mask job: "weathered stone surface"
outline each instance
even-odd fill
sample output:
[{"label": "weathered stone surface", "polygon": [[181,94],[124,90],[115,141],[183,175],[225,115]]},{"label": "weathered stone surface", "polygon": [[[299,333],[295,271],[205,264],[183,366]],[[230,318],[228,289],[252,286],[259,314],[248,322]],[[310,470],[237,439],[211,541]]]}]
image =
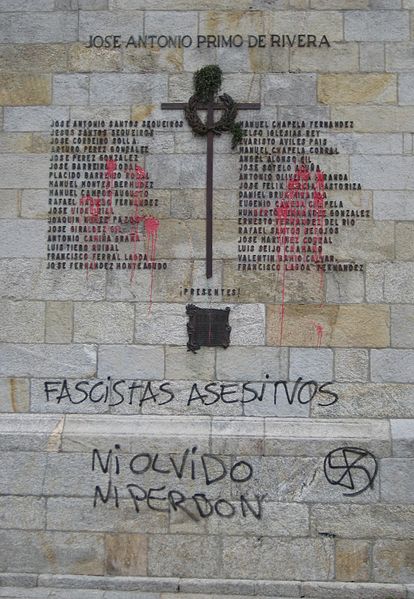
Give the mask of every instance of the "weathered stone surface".
[{"label": "weathered stone surface", "polygon": [[337,349],[335,352],[335,380],[339,382],[364,382],[368,380],[369,356],[368,351],[363,349]]},{"label": "weathered stone surface", "polygon": [[337,420],[333,421],[312,419],[282,419],[266,418],[265,423],[265,455],[275,455],[324,456],[333,449],[333,444],[339,448],[344,441],[356,447],[366,447],[377,456],[383,455],[390,456],[390,446],[389,435],[386,421],[365,420]]},{"label": "weathered stone surface", "polygon": [[[282,540],[265,537],[230,537],[223,540],[223,570],[225,575],[230,578],[253,578],[257,577],[288,580],[308,579],[315,580],[327,579],[331,578],[333,571],[333,546],[332,541],[324,539],[298,539]],[[297,555],[301,555],[301,560],[296,559]]]},{"label": "weathered stone surface", "polygon": [[[114,539],[112,543],[109,534],[105,538],[109,538],[108,559],[113,561],[112,567],[107,563],[107,572],[112,576],[123,573],[130,576],[134,570],[141,576],[146,573],[146,547],[144,533],[160,534],[168,532],[168,513],[157,512],[150,510],[144,505],[138,515],[129,493],[125,490],[128,499],[120,498],[118,509],[112,504],[104,505],[98,501],[96,509],[92,507],[91,496],[94,492],[96,486],[89,482],[88,496],[83,498],[73,497],[53,497],[48,499],[47,526],[49,530],[71,530],[81,532],[102,532],[111,533]],[[120,552],[120,559],[117,563],[115,549],[125,535],[125,542],[128,543],[128,534],[136,536],[139,545],[145,553],[136,562],[129,565],[130,573],[127,572],[128,567],[127,563],[128,557]],[[104,478],[96,479],[96,484],[101,486],[102,492],[106,493],[108,482]],[[134,551],[134,541],[132,537],[131,550]],[[88,456],[88,467],[90,464],[90,456]],[[131,483],[131,478],[127,484]]]},{"label": "weathered stone surface", "polygon": [[373,349],[371,352],[371,377],[374,382],[393,382],[410,383],[414,382],[414,350],[407,350],[387,349],[377,350]]},{"label": "weathered stone surface", "polygon": [[0,25],[0,31],[3,43],[33,43],[66,42],[76,40],[78,33],[78,22],[76,14],[68,12],[43,12],[15,13],[11,12],[2,16],[2,21]]},{"label": "weathered stone surface", "polygon": [[362,104],[373,103],[377,104],[396,103],[397,97],[397,81],[395,75],[385,74],[372,74],[332,75],[328,74],[318,76],[318,101],[327,104],[350,104],[355,103]]},{"label": "weathered stone surface", "polygon": [[237,10],[231,11],[211,11],[200,14],[200,22],[199,33],[204,35],[211,34],[215,34],[219,33],[228,35],[229,33],[245,35],[255,31],[262,31],[263,27],[263,13],[257,10],[243,11]]},{"label": "weathered stone surface", "polygon": [[[410,106],[360,106],[356,105],[350,106],[340,105],[334,105],[331,114],[333,120],[346,120],[353,121],[355,132],[380,132],[384,133],[391,132],[402,132],[410,130],[410,124],[414,117],[414,107]],[[384,160],[380,156],[377,161]]]},{"label": "weathered stone surface", "polygon": [[8,218],[13,219],[17,217],[19,208],[18,205],[17,191],[11,190],[5,189],[7,190],[0,190],[0,218]]},{"label": "weathered stone surface", "polygon": [[28,379],[10,378],[8,379],[0,379],[0,412],[13,412],[17,413],[29,411],[30,403],[30,387]]},{"label": "weathered stone surface", "polygon": [[217,375],[219,379],[228,380],[266,380],[266,374],[272,379],[287,378],[287,351],[279,348],[254,347],[250,348],[238,347],[234,347],[230,346],[227,350],[218,352],[217,357]]},{"label": "weathered stone surface", "polygon": [[331,247],[332,251],[338,260],[349,261],[350,259],[359,264],[364,261],[373,261],[390,260],[394,258],[394,237],[393,224],[388,222],[379,222],[375,223],[367,221],[362,221],[347,230],[345,234],[334,238]]},{"label": "weathered stone surface", "polygon": [[168,304],[160,303],[154,304],[140,303],[135,306],[136,313],[135,320],[135,338],[136,343],[151,344],[185,345],[188,340],[186,325],[188,320],[184,304]]},{"label": "weathered stone surface", "polygon": [[321,13],[307,10],[308,11],[284,11],[280,13],[275,12],[266,14],[264,21],[265,31],[271,34],[276,31],[281,33],[293,35],[299,33],[311,32],[318,36],[327,35],[330,41],[341,41],[343,38],[343,16],[341,12],[329,11]]},{"label": "weathered stone surface", "polygon": [[362,305],[330,305],[314,307],[303,305],[291,305],[287,304],[282,314],[279,306],[267,306],[267,342],[272,345],[278,345],[282,342],[286,346],[361,347],[385,347],[389,345],[389,310],[387,306],[375,305],[368,306]]},{"label": "weathered stone surface", "polygon": [[145,575],[147,570],[147,539],[144,535],[134,534],[121,534],[119,535],[105,535],[106,571],[109,575],[121,575],[134,576]]},{"label": "weathered stone surface", "polygon": [[412,60],[413,56],[414,46],[414,42],[403,43],[387,44],[385,49],[386,57],[386,65],[388,71],[409,71],[413,70],[413,64]]},{"label": "weathered stone surface", "polygon": [[412,347],[412,343],[414,332],[414,307],[409,305],[395,305],[391,307],[391,344],[393,347],[404,348],[408,348]]},{"label": "weathered stone surface", "polygon": [[[243,404],[243,415],[248,416],[265,417],[269,416],[276,417],[294,417],[305,418],[309,416],[310,412],[310,405],[308,401],[309,394],[304,391],[301,394],[301,398],[304,402],[295,401],[291,399],[294,393],[295,383],[291,382],[287,383],[287,392],[284,391],[284,387],[280,386],[275,398],[275,390],[273,382],[265,385],[262,400],[255,400]],[[261,396],[263,389],[261,381],[254,383],[250,383],[249,387],[255,389],[257,393]],[[284,380],[280,376],[277,380]],[[249,399],[251,394],[246,394]]]},{"label": "weathered stone surface", "polygon": [[352,272],[326,273],[325,277],[326,281],[326,297],[327,303],[340,304],[346,304],[363,303],[365,294],[365,284],[363,272]]},{"label": "weathered stone surface", "polygon": [[393,444],[393,455],[402,457],[409,456],[414,456],[414,424],[413,420],[403,419],[401,420],[391,420],[391,433]]},{"label": "weathered stone surface", "polygon": [[[48,161],[47,156],[32,154],[18,155],[8,154],[0,155],[0,163],[3,175],[1,184],[4,188],[8,188],[12,189],[24,187],[29,178],[31,188],[44,188],[47,184],[48,170]],[[37,223],[32,226],[40,228],[41,224]],[[25,223],[22,223],[21,226],[31,226]],[[19,223],[16,221],[16,227]]]},{"label": "weathered stone surface", "polygon": [[[169,259],[173,258],[184,259],[196,258],[201,259],[205,257],[205,224],[202,220],[190,221],[186,220],[182,221],[175,221],[171,219],[168,221],[161,221],[157,246],[157,259]],[[215,240],[214,254],[216,258],[230,258],[234,257],[235,249],[233,241],[237,234],[237,221],[223,220],[221,221],[215,221],[213,226],[214,230]],[[194,174],[197,166],[194,159]],[[186,176],[190,176],[189,170]],[[176,185],[180,185],[178,179]]]},{"label": "weathered stone surface", "polygon": [[137,586],[144,591],[164,592],[169,591],[176,591],[179,583],[179,579],[170,577],[155,578],[151,577],[118,577],[88,576],[84,575],[81,579],[77,576],[69,575],[57,575],[41,574],[38,579],[39,585],[44,588],[53,587],[61,589],[67,588],[70,589],[76,588],[87,589],[100,589],[126,591],[136,590]]},{"label": "weathered stone surface", "polygon": [[196,36],[198,24],[198,16],[197,12],[186,11],[185,20],[179,11],[167,11],[150,11],[146,14],[145,25],[145,30],[147,34],[177,35],[189,35],[194,38]]},{"label": "weathered stone surface", "polygon": [[385,70],[385,55],[384,46],[381,42],[376,43],[370,42],[365,43],[359,43],[360,51],[360,67],[361,71],[368,72],[377,71],[381,71],[381,72]]},{"label": "weathered stone surface", "polygon": [[[98,35],[104,37],[108,35],[119,35],[126,40],[133,34],[138,35],[143,33],[143,25],[144,13],[136,10],[130,11],[101,11],[97,10],[92,12],[79,10],[79,40],[87,42],[90,36]],[[134,24],[132,32],[131,23]]]},{"label": "weathered stone surface", "polygon": [[403,105],[410,105],[414,104],[414,94],[413,90],[414,80],[414,74],[410,73],[401,73],[399,76],[399,84],[398,89],[399,99],[399,103]]},{"label": "weathered stone surface", "polygon": [[414,407],[411,399],[413,391],[413,385],[394,384],[352,383],[344,384],[337,383],[331,388],[339,395],[339,400],[331,406],[322,405],[330,403],[321,398],[312,404],[312,416],[331,418],[346,417],[354,417],[371,418],[374,414],[378,418],[388,418],[393,417],[397,418],[414,417]]},{"label": "weathered stone surface", "polygon": [[414,247],[413,243],[414,239],[414,227],[413,223],[402,223],[396,223],[396,260],[404,260],[414,261]]},{"label": "weathered stone surface", "polygon": [[[249,458],[249,463],[254,467],[254,477],[242,486],[234,485],[232,497],[236,498],[242,489],[253,495],[267,493],[266,501],[273,501],[282,502],[282,505],[290,505],[298,503],[305,505],[312,503],[343,503],[344,499],[343,493],[344,489],[328,483],[324,474],[323,457],[287,457],[260,456]],[[379,501],[379,485],[374,485],[374,489],[368,489],[363,496],[347,497],[347,503],[374,503]]]},{"label": "weathered stone surface", "polygon": [[214,348],[204,348],[195,354],[190,352],[185,347],[167,347],[165,352],[166,370],[166,375],[167,379],[195,379],[200,378],[206,380],[214,380],[215,376],[215,352]]},{"label": "weathered stone surface", "polygon": [[9,0],[1,0],[0,7],[0,11],[10,12],[12,7],[14,11],[49,11],[54,9],[55,5],[54,0],[16,0],[11,7]]},{"label": "weathered stone surface", "polygon": [[19,377],[30,376],[87,376],[93,376],[96,368],[96,348],[91,345],[80,345],[72,346],[68,345],[28,344],[2,344],[2,354],[3,358],[0,367],[1,376],[15,376]]},{"label": "weathered stone surface", "polygon": [[70,71],[93,72],[111,72],[121,70],[122,56],[117,49],[95,48],[88,48],[82,43],[78,43],[69,45],[68,56],[68,63]]},{"label": "weathered stone surface", "polygon": [[42,530],[45,526],[46,520],[45,499],[43,498],[29,496],[21,497],[9,496],[5,495],[0,498],[0,529],[7,529]]},{"label": "weathered stone surface", "polygon": [[141,451],[170,452],[172,440],[174,444],[174,450],[179,453],[184,451],[192,444],[196,444],[199,452],[208,451],[209,447],[210,421],[209,417],[193,417],[191,421],[191,427],[188,426],[188,419],[184,416],[171,416],[167,418],[160,416],[154,416],[130,415],[126,418],[116,415],[100,415],[99,420],[92,416],[68,415],[65,418],[65,428],[62,445],[63,451],[86,452],[95,447],[107,452],[114,438],[122,435],[122,451],[134,454]]},{"label": "weathered stone surface", "polygon": [[414,459],[408,459],[394,458],[392,459],[384,459],[381,464],[381,495],[382,501],[392,503],[414,503],[414,482],[412,475],[414,464]]},{"label": "weathered stone surface", "polygon": [[32,74],[38,72],[50,72],[61,71],[66,68],[66,49],[64,44],[51,44],[3,44],[0,59],[0,68],[3,73],[10,70],[12,64],[12,69],[13,73],[25,71]]},{"label": "weathered stone surface", "polygon": [[243,290],[243,300],[253,303],[259,301],[266,303],[281,303],[283,291],[286,303],[295,302],[299,302],[315,304],[320,304],[324,298],[324,290],[321,285],[321,279],[320,274],[315,271],[307,272],[302,272],[288,271],[285,275],[283,288],[281,277],[275,277],[272,271],[255,271],[249,272],[249,287],[244,284],[246,272],[238,271],[235,261],[226,260],[224,263],[223,284],[227,287],[239,289]]},{"label": "weathered stone surface", "polygon": [[[38,452],[22,451],[24,452],[14,451],[3,451],[2,456],[2,470],[0,474],[0,480],[2,492],[5,496],[10,495],[25,495],[30,487],[31,496],[36,496],[41,495],[46,466],[46,454]],[[19,476],[15,476],[18,471]]]},{"label": "weathered stone surface", "polygon": [[[156,272],[152,279],[147,271],[138,270],[131,281],[131,272],[123,271],[109,271],[107,278],[107,299],[110,301],[129,301],[148,302],[152,299],[155,302],[185,302],[189,298],[183,298],[182,292],[182,288],[191,289],[192,285],[193,269],[193,262],[181,260],[170,260],[166,271],[161,274]],[[204,280],[205,265],[203,261],[203,279]],[[181,281],[182,287],[177,286],[177,281]]]},{"label": "weathered stone surface", "polygon": [[46,333],[45,331],[46,342],[51,343],[70,343],[72,339],[73,323],[73,306],[72,302],[47,302],[46,307]]},{"label": "weathered stone surface", "polygon": [[[194,3],[190,0],[109,0],[109,5],[111,9],[130,10],[134,9],[163,10],[194,10]],[[230,0],[224,7],[219,0],[201,0],[197,5],[197,9],[201,11],[211,10],[216,8],[220,10],[247,10],[252,4],[246,0]]]},{"label": "weathered stone surface", "polygon": [[328,9],[333,10],[337,10],[346,9],[350,10],[355,9],[363,9],[369,7],[370,0],[311,0],[311,8],[322,10]]},{"label": "weathered stone surface", "polygon": [[134,317],[134,305],[119,302],[113,303],[106,302],[92,303],[76,302],[74,308],[74,342],[120,343],[131,343],[133,339]]},{"label": "weathered stone surface", "polygon": [[8,259],[1,261],[0,276],[0,286],[2,297],[6,299],[35,299],[58,300],[94,300],[103,299],[105,292],[105,272],[90,272],[87,278],[82,271],[52,271],[48,269],[46,261],[30,259]]},{"label": "weathered stone surface", "polygon": [[5,342],[32,342],[32,343],[44,341],[45,313],[45,305],[41,302],[26,302],[0,301],[0,341]]},{"label": "weathered stone surface", "polygon": [[88,104],[89,96],[89,79],[88,75],[81,74],[59,75],[61,74],[53,76],[53,103],[57,105],[77,104],[76,105]]},{"label": "weathered stone surface", "polygon": [[29,220],[15,219],[11,220],[3,218],[0,222],[0,256],[8,258],[33,257],[45,257],[46,249],[46,241],[47,223],[34,220]]},{"label": "weathered stone surface", "polygon": [[[212,518],[208,520],[208,535],[214,535],[239,536],[242,534],[247,536],[258,535],[262,534],[268,536],[289,537],[306,536],[309,528],[308,511],[307,506],[296,504],[285,504],[273,501],[269,496],[263,505],[263,518],[259,521],[250,517],[244,518],[239,512],[234,518],[224,519],[214,519]],[[235,510],[239,509],[240,503],[235,500],[232,504]],[[253,497],[253,495],[248,494],[247,497]]]},{"label": "weathered stone surface", "polygon": [[338,539],[335,545],[335,553],[336,579],[343,581],[369,581],[369,544],[365,541]]},{"label": "weathered stone surface", "polygon": [[[197,189],[180,189],[171,191],[171,217],[178,220],[189,219],[201,219],[205,218],[206,209],[205,204],[205,190]],[[214,199],[215,209],[215,214],[220,215],[220,219],[233,219],[237,213],[238,200],[237,195],[233,190],[215,190]],[[195,139],[191,134],[185,133],[175,134],[176,143],[178,148],[180,144],[186,143]]]},{"label": "weathered stone surface", "polygon": [[[280,48],[277,52],[273,52],[271,47],[265,48],[252,47],[246,49],[242,52],[238,52],[238,60],[241,72],[247,70],[254,73],[283,72],[288,71],[289,51],[285,48]],[[235,69],[232,65],[232,59],[231,54],[226,54],[224,48],[219,55],[221,61],[226,56],[227,60],[225,62],[225,70],[233,73]],[[232,53],[234,61],[235,55],[235,48]]]},{"label": "weathered stone surface", "polygon": [[366,287],[367,300],[370,302],[377,302],[386,301],[392,303],[402,304],[411,302],[414,297],[414,288],[412,274],[414,271],[414,262],[388,262],[379,264],[370,264],[367,266]]},{"label": "weathered stone surface", "polygon": [[412,537],[414,528],[413,507],[408,505],[385,505],[381,504],[361,506],[357,505],[339,505],[331,506],[324,504],[323,506],[315,505],[311,507],[311,528],[315,533],[327,532],[347,538],[362,538],[371,537],[408,539]]},{"label": "weathered stone surface", "polygon": [[[219,567],[220,549],[214,538],[197,535],[154,535],[149,539],[148,556],[148,573],[153,576],[198,576],[217,577],[219,573]],[[204,559],[200,561],[200,555],[204,555]]]},{"label": "weathered stone surface", "polygon": [[101,345],[99,348],[98,373],[100,377],[112,376],[117,377],[157,379],[164,377],[164,353],[162,348],[155,346],[133,345]]},{"label": "weathered stone surface", "polygon": [[231,335],[231,344],[243,346],[248,345],[260,345],[265,343],[265,306],[261,304],[240,304],[232,307],[230,312],[229,323],[232,328]]},{"label": "weathered stone surface", "polygon": [[332,43],[329,48],[292,48],[290,51],[290,69],[294,72],[298,71],[307,72],[334,72],[338,73],[345,72],[354,72],[359,70],[358,53],[357,44],[351,43],[344,44],[338,43]]},{"label": "weathered stone surface", "polygon": [[323,381],[332,380],[333,376],[333,352],[329,349],[310,349],[312,348],[300,349],[294,348],[290,350],[290,363],[289,376],[291,380],[295,380],[300,377],[304,379]]},{"label": "weathered stone surface", "polygon": [[92,74],[90,80],[90,104],[113,104],[150,103],[159,103],[167,98],[167,80],[165,75],[153,75],[151,76],[139,74],[114,74],[96,75]]},{"label": "weathered stone surface", "polygon": [[392,12],[370,10],[372,11],[350,11],[345,13],[344,17],[345,39],[359,41],[403,41],[409,39],[409,30],[408,15],[401,11],[396,11]]},{"label": "weathered stone surface", "polygon": [[0,73],[0,105],[5,106],[14,106],[35,105],[50,104],[52,99],[51,90],[51,77],[48,75],[36,75],[9,73]]},{"label": "weathered stone surface", "polygon": [[356,157],[351,157],[351,171],[352,177],[360,182],[362,186],[372,189],[381,189],[385,186],[381,173],[386,173],[386,186],[390,189],[400,189],[403,187],[411,188],[414,184],[414,174],[412,179],[411,176],[412,170],[414,166],[414,161],[412,157],[403,157],[381,156],[369,157],[360,156]]},{"label": "weathered stone surface", "polygon": [[408,583],[412,581],[412,576],[414,565],[414,541],[384,541],[375,542],[373,553],[373,568],[374,580],[381,582],[391,582]]},{"label": "weathered stone surface", "polygon": [[[231,95],[235,101],[252,102],[256,102],[260,100],[260,75],[243,73],[237,74],[226,74],[225,81],[226,89],[231,90]],[[169,101],[174,102],[186,102],[193,93],[193,77],[191,73],[184,73],[169,76]],[[182,118],[182,113],[178,111],[171,111],[170,116]],[[254,112],[247,111],[243,114],[249,118]]]},{"label": "weathered stone surface", "polygon": [[374,214],[374,218],[378,220],[413,220],[414,216],[414,194],[409,191],[394,191],[375,191],[373,203]]},{"label": "weathered stone surface", "polygon": [[[64,120],[69,118],[69,109],[66,107],[42,106],[26,106],[22,107],[15,107],[5,108],[4,115],[4,131],[44,131],[49,132],[50,126],[52,120]],[[48,179],[44,179],[43,185],[39,186],[32,183],[34,178],[21,166],[21,173],[25,175],[25,180],[30,182],[29,188],[43,187],[47,187]],[[26,156],[25,159],[28,160],[30,156]],[[19,186],[24,188],[24,183]],[[46,162],[48,157],[46,156]],[[14,187],[12,184],[10,187]]]},{"label": "weathered stone surface", "polygon": [[305,597],[311,599],[390,599],[391,596],[394,599],[405,599],[406,590],[402,585],[391,584],[381,585],[383,584],[365,583],[327,582],[303,582],[301,592],[305,593]]},{"label": "weathered stone surface", "polygon": [[266,105],[294,105],[298,103],[316,104],[316,77],[312,74],[273,74],[266,77],[263,92],[263,100]]},{"label": "weathered stone surface", "polygon": [[[123,63],[124,71],[130,72],[147,73],[177,73],[183,71],[184,55],[183,48],[161,49],[157,47],[151,48],[133,48],[126,48],[123,54]],[[135,108],[135,114],[137,114],[142,105]],[[148,116],[144,114],[141,118]]]},{"label": "weathered stone surface", "polygon": [[[26,572],[38,572],[63,573],[69,571],[74,574],[87,574],[100,575],[104,573],[103,537],[99,535],[72,533],[53,533],[42,531],[31,532],[10,530],[0,530],[1,541],[0,548],[2,571],[12,570]],[[14,549],[12,553],[9,549],[12,545]]]},{"label": "weathered stone surface", "polygon": [[48,194],[47,190],[23,190],[21,198],[21,214],[22,218],[35,219],[42,219],[46,221],[49,207],[48,202]]}]

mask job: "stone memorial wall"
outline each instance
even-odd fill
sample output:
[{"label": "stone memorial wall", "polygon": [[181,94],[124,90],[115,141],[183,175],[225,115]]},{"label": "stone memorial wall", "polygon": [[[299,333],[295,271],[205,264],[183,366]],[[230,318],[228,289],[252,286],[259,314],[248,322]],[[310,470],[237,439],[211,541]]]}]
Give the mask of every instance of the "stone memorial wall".
[{"label": "stone memorial wall", "polygon": [[414,599],[414,4],[412,0],[113,0],[0,0],[0,597],[28,599],[145,599],[196,598]]}]

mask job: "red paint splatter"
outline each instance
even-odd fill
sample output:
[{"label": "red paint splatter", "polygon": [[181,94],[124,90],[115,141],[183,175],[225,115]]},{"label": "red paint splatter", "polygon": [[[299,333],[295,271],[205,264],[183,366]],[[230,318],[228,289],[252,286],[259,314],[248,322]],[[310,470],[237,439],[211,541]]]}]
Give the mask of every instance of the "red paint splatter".
[{"label": "red paint splatter", "polygon": [[[281,304],[279,312],[280,329],[279,334],[279,342],[281,346],[283,341],[285,313],[285,274],[287,270],[297,270],[306,271],[316,267],[323,262],[323,233],[326,212],[325,205],[325,175],[317,166],[315,171],[309,164],[302,164],[296,167],[294,175],[287,181],[287,188],[275,209],[276,227],[279,248],[277,257],[280,275],[281,295]],[[320,268],[322,288],[324,281],[324,271]]]},{"label": "red paint splatter", "polygon": [[[72,209],[72,215],[79,214],[79,225],[83,227],[85,238],[93,248],[85,251],[84,266],[88,277],[89,271],[98,269],[97,254],[106,252],[98,248],[104,244],[109,244],[115,248],[111,251],[118,253],[118,245],[116,241],[112,241],[112,233],[123,233],[120,225],[115,224],[113,201],[114,185],[117,175],[118,163],[112,159],[107,159],[105,164],[104,181],[102,191],[102,199],[88,194],[80,198],[80,207]],[[152,304],[152,298],[159,225],[159,220],[153,216],[143,214],[143,207],[145,203],[148,176],[145,170],[137,163],[134,167],[131,163],[124,172],[126,177],[130,184],[133,212],[128,219],[130,227],[128,234],[129,241],[133,243],[133,248],[129,258],[131,274],[130,279],[132,284],[138,261],[143,259],[142,253],[146,252],[144,258],[151,265],[150,302],[150,311]],[[140,238],[140,226],[143,222],[144,240]],[[141,241],[145,244],[139,253],[138,245]]]},{"label": "red paint splatter", "polygon": [[81,208],[83,205],[83,209],[81,209],[81,213],[83,216],[85,222],[99,222],[100,211],[101,207],[101,202],[99,197],[93,197],[89,195],[89,194],[81,198],[80,202]]}]

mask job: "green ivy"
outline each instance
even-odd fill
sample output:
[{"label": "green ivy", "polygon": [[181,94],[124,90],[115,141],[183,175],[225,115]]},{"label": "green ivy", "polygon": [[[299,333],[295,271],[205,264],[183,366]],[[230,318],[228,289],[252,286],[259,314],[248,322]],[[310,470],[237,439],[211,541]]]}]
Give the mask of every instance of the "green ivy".
[{"label": "green ivy", "polygon": [[197,97],[203,102],[207,102],[214,99],[215,94],[217,94],[221,87],[222,83],[222,70],[216,65],[208,65],[198,70],[194,75],[194,86]]},{"label": "green ivy", "polygon": [[233,135],[232,138],[232,149],[235,149],[239,143],[240,143],[243,138],[243,130],[240,122],[237,122],[232,126],[231,131]]}]

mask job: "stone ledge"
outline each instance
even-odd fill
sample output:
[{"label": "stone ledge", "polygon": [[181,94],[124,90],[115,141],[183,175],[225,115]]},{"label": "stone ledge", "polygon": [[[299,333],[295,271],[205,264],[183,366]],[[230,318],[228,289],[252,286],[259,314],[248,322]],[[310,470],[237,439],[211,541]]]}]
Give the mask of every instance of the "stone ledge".
[{"label": "stone ledge", "polygon": [[111,414],[83,415],[5,414],[0,421],[0,449],[28,451],[67,452],[82,452],[95,448],[106,448],[108,441],[121,443],[121,452],[132,453],[145,446],[148,451],[151,446],[158,451],[169,451],[173,442],[176,452],[194,442],[203,451],[211,450],[225,454],[278,455],[322,455],[331,450],[333,443],[344,443],[362,447],[374,452],[377,457],[391,457],[391,434],[388,420],[370,419],[335,419],[232,417],[233,418],[202,416],[192,417],[191,424],[187,416],[139,415],[115,415]]},{"label": "stone ledge", "polygon": [[[134,598],[141,599],[167,599],[167,593],[173,595],[178,594],[183,598],[199,594],[216,599],[222,596],[238,596],[273,597],[273,599],[297,598],[306,599],[379,599],[406,599],[412,596],[413,585],[368,583],[318,582],[251,580],[239,580],[141,577],[53,575],[43,574],[38,576],[27,574],[12,574],[0,574],[0,597],[23,597],[27,599],[38,599],[48,597],[67,599],[68,595],[62,591],[69,588],[72,592],[71,599],[84,596],[76,591],[88,591],[85,597],[93,598],[116,599],[131,598],[129,591],[134,591]],[[19,586],[6,586],[17,582]],[[106,594],[104,591],[117,591]]]}]

